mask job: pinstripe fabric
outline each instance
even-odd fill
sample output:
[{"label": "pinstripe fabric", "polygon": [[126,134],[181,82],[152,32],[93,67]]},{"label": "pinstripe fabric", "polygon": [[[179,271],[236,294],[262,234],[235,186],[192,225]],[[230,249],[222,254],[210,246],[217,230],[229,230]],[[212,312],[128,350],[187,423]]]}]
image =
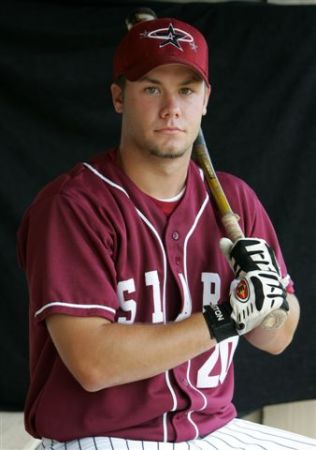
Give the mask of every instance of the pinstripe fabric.
[{"label": "pinstripe fabric", "polygon": [[43,439],[42,443],[37,447],[37,450],[232,450],[309,450],[316,449],[316,440],[278,429],[257,424],[239,419],[234,419],[225,426],[218,430],[203,438],[179,443],[169,443],[146,441],[127,440],[119,438],[96,437],[79,439],[67,442],[60,442],[49,439]]}]

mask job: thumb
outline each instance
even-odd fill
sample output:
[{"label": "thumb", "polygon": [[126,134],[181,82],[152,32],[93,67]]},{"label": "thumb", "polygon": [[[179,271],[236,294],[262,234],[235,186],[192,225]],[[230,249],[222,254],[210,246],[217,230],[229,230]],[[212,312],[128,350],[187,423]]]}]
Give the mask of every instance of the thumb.
[{"label": "thumb", "polygon": [[220,249],[225,257],[226,257],[229,262],[230,260],[230,253],[233,246],[233,242],[228,238],[224,237],[220,239],[219,243]]}]

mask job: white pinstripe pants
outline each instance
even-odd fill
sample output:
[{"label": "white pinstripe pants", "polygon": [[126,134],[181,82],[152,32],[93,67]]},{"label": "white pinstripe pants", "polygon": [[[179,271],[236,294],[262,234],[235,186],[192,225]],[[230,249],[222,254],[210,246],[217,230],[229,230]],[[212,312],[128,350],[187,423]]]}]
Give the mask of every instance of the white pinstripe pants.
[{"label": "white pinstripe pants", "polygon": [[293,433],[239,419],[234,419],[225,426],[218,430],[203,438],[179,443],[169,443],[146,441],[127,440],[119,438],[96,437],[90,438],[86,438],[65,442],[61,442],[48,439],[43,439],[37,450],[147,450],[255,450],[309,450],[316,449],[316,440]]}]

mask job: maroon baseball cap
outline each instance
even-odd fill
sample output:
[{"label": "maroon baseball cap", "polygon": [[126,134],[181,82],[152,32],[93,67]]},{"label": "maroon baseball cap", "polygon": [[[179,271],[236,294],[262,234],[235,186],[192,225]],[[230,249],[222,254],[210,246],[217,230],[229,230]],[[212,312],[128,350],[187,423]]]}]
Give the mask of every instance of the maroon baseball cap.
[{"label": "maroon baseball cap", "polygon": [[137,23],[125,36],[120,43],[115,53],[114,58],[113,77],[117,80],[120,76],[124,76],[129,80],[134,82],[156,67],[162,65],[175,63],[187,65],[199,74],[206,82],[209,86],[208,75],[208,45],[203,35],[194,27],[182,21],[172,18],[161,18]]}]

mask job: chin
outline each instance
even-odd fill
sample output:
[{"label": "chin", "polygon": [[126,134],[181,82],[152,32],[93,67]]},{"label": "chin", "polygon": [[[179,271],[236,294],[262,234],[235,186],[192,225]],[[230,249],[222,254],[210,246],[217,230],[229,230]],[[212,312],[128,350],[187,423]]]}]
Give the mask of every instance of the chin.
[{"label": "chin", "polygon": [[151,155],[163,159],[175,159],[183,157],[187,152],[187,149],[169,149],[164,150],[156,149],[151,149],[150,152]]},{"label": "chin", "polygon": [[156,145],[152,145],[149,149],[150,154],[157,157],[167,159],[172,159],[181,158],[189,152],[191,153],[192,143],[189,145],[183,142],[182,143],[178,142],[173,142],[170,139],[169,142],[163,143]]}]

